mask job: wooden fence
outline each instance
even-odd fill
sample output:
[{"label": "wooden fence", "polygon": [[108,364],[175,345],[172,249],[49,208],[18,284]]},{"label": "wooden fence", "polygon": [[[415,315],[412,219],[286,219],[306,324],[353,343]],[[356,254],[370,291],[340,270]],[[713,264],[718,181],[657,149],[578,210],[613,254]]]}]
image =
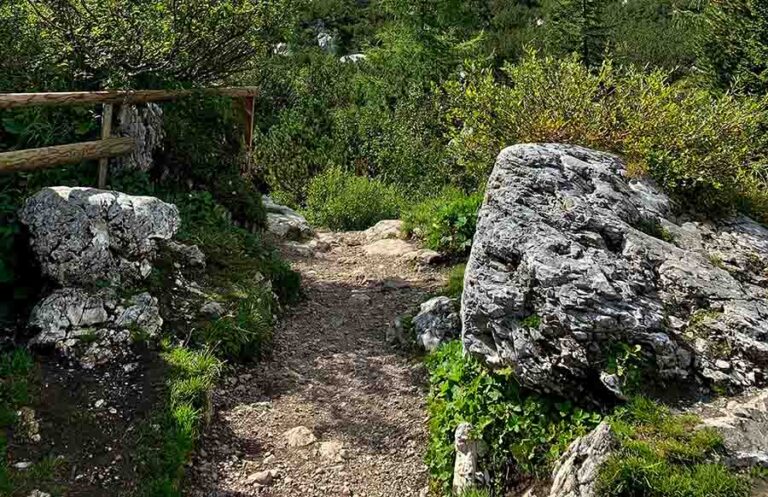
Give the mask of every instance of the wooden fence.
[{"label": "wooden fence", "polygon": [[103,105],[102,117],[101,140],[0,153],[0,172],[27,171],[54,167],[86,160],[99,160],[98,181],[99,188],[105,188],[107,180],[109,158],[132,154],[135,149],[135,141],[130,138],[111,136],[112,116],[116,105],[133,104],[166,101],[197,95],[221,95],[231,97],[240,102],[245,123],[245,135],[246,145],[250,150],[253,128],[254,98],[259,91],[254,87],[238,87],[234,88],[212,88],[192,90],[153,90],[74,92],[38,93],[0,93],[0,110],[33,106]]}]

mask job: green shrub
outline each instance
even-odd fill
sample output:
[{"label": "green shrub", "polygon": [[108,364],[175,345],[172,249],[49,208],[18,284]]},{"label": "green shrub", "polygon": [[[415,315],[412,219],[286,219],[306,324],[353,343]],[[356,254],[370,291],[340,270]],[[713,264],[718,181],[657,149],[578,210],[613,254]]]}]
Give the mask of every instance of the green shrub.
[{"label": "green shrub", "polygon": [[483,200],[482,194],[478,193],[466,195],[455,189],[450,188],[443,191],[441,195],[419,203],[406,210],[403,215],[404,229],[407,234],[423,239],[427,247],[450,256],[458,257],[467,255],[471,247],[476,228],[478,212]]},{"label": "green shrub", "polygon": [[746,476],[733,473],[721,464],[713,463],[722,445],[722,436],[713,428],[696,429],[700,420],[694,415],[674,415],[665,407],[645,398],[639,397],[632,400],[627,407],[621,409],[613,416],[612,425],[619,439],[620,449],[606,461],[600,470],[596,492],[601,497],[666,497],[670,496],[693,497],[745,497],[750,495],[750,483]]},{"label": "green shrub", "polygon": [[716,96],[685,81],[671,83],[667,73],[659,71],[647,73],[631,68],[618,71],[609,62],[593,73],[575,60],[560,60],[530,55],[518,64],[504,67],[505,83],[498,82],[490,71],[478,71],[464,83],[454,82],[444,85],[451,102],[446,118],[453,126],[451,148],[466,177],[462,182],[483,184],[501,148],[521,142],[549,142],[572,143],[615,152],[624,156],[632,174],[647,174],[679,199],[710,212],[721,212],[739,205],[751,205],[756,215],[768,220],[768,191],[763,160],[766,149],[766,137],[762,130],[766,115],[766,101],[759,99],[744,99],[729,95]]},{"label": "green shrub", "polygon": [[313,179],[308,190],[306,212],[310,222],[336,230],[360,230],[370,227],[380,220],[397,218],[403,201],[397,189],[380,181],[358,176],[344,171],[340,168],[335,167],[327,170]]},{"label": "green shrub", "polygon": [[560,402],[526,391],[518,386],[510,370],[491,372],[472,357],[464,357],[461,343],[457,341],[445,345],[426,358],[430,377],[430,391],[428,399],[429,425],[429,444],[427,454],[427,462],[435,487],[449,493],[454,457],[453,439],[455,430],[461,422],[472,423],[477,435],[488,445],[489,450],[480,464],[491,473],[494,486],[500,490],[509,483],[509,474],[547,476],[551,464],[575,437],[585,434],[600,421],[600,415],[582,410],[568,402]]},{"label": "green shrub", "polygon": [[272,328],[273,298],[270,291],[260,282],[256,285],[245,289],[245,297],[238,301],[233,313],[223,316],[212,322],[201,331],[199,338],[202,343],[206,344],[218,355],[227,359],[250,360],[262,357],[269,348],[272,337]]}]

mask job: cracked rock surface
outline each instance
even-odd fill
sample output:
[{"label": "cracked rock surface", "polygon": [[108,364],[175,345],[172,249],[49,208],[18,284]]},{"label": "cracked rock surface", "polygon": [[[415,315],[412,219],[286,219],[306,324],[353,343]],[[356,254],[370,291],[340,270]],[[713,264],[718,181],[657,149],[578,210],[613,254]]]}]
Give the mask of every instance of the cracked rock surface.
[{"label": "cracked rock surface", "polygon": [[32,240],[32,248],[44,274],[62,286],[93,284],[103,281],[118,283],[143,279],[151,272],[151,261],[156,253],[158,240],[170,240],[181,224],[177,208],[154,197],[126,195],[120,192],[88,188],[48,187],[29,198],[20,212],[20,219],[29,229]]},{"label": "cracked rock surface", "polygon": [[615,156],[575,146],[527,144],[510,147],[501,153],[490,178],[467,270],[462,309],[464,348],[493,365],[512,365],[520,381],[530,388],[574,398],[595,393],[612,395],[599,378],[613,348],[619,343],[640,344],[659,379],[686,385],[715,384],[734,390],[765,383],[764,365],[768,363],[768,229],[745,216],[715,221],[677,213],[676,205],[649,182],[627,178],[623,162]]}]

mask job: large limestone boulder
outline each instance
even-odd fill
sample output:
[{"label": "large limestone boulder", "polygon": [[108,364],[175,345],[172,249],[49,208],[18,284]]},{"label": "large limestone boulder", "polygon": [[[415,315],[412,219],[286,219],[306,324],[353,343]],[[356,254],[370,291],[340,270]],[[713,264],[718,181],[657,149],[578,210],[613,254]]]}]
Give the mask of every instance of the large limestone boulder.
[{"label": "large limestone boulder", "polygon": [[177,208],[154,197],[133,196],[118,192],[86,188],[52,187],[45,188],[27,200],[20,212],[20,219],[29,229],[32,239],[32,248],[44,274],[62,286],[94,284],[105,281],[116,283],[142,279],[151,272],[151,262],[156,254],[158,240],[170,240],[181,224]]},{"label": "large limestone boulder", "polygon": [[766,383],[764,369],[768,356],[768,229],[744,216],[714,221],[679,213],[671,200],[648,182],[628,178],[620,158],[580,147],[561,145],[517,145],[502,151],[491,175],[467,269],[462,308],[464,348],[493,365],[512,365],[520,381],[528,387],[573,398],[617,391],[616,384],[607,389],[600,380],[609,377],[603,369],[618,343],[639,344],[652,362],[657,376],[682,385],[700,385],[699,380],[735,389]]}]

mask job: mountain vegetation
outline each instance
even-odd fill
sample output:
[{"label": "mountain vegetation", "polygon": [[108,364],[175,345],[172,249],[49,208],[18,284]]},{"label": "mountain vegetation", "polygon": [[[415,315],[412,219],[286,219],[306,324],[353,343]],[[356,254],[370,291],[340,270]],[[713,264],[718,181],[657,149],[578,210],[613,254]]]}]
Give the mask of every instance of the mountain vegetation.
[{"label": "mountain vegetation", "polygon": [[[182,470],[198,436],[208,394],[226,361],[254,360],[268,353],[277,308],[299,298],[299,280],[268,242],[244,227],[263,228],[266,222],[262,193],[303,213],[313,224],[336,230],[363,230],[384,219],[403,218],[406,234],[463,265],[472,245],[477,217],[494,160],[503,148],[521,142],[566,142],[616,153],[626,160],[630,175],[652,179],[686,209],[695,207],[715,216],[741,212],[768,224],[768,3],[758,0],[224,0],[5,0],[0,7],[0,92],[202,88],[224,86],[258,86],[252,144],[243,144],[241,123],[228,98],[198,95],[162,105],[166,137],[149,171],[120,170],[110,177],[110,187],[132,194],[151,194],[178,204],[184,224],[179,238],[202,247],[237,312],[188,334],[182,347],[168,340],[159,351],[170,369],[166,405],[156,414],[161,433],[149,433],[145,495],[178,495]],[[489,371],[453,343],[428,356],[430,439],[427,461],[435,492],[450,491],[453,431],[460,422],[472,420],[488,443],[492,496],[546,474],[568,443],[606,419],[621,432],[621,454],[611,459],[599,482],[602,495],[742,496],[748,493],[748,481],[710,460],[720,450],[718,437],[688,434],[696,419],[679,418],[640,395],[620,410],[581,406],[516,387],[508,370]],[[12,330],[27,315],[32,299],[44,284],[29,263],[28,241],[16,214],[26,197],[47,185],[95,185],[96,164],[85,162],[51,170],[0,175],[0,323]],[[98,139],[102,116],[99,108],[77,107],[0,109],[0,152]],[[0,432],[10,426],[16,409],[25,402],[32,361],[26,352],[8,350],[0,355]],[[447,292],[460,296],[464,266],[458,265]],[[0,462],[0,493],[13,484],[4,462]]]}]

